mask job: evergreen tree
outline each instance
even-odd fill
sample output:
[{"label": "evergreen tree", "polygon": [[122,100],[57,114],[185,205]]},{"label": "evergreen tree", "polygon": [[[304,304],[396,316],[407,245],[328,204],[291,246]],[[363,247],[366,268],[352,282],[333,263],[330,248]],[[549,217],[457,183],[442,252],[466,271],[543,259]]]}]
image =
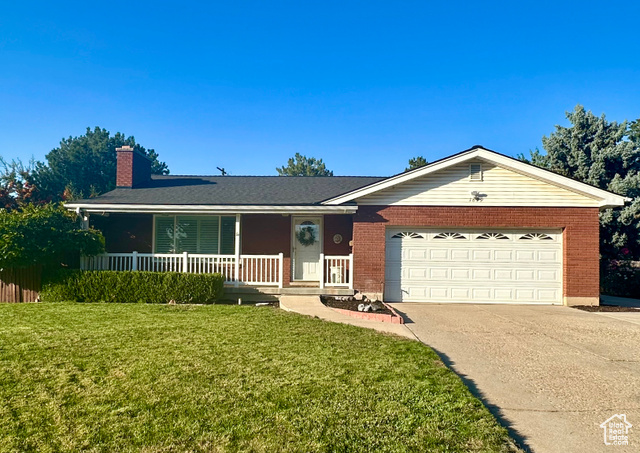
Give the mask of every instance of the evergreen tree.
[{"label": "evergreen tree", "polygon": [[409,159],[408,164],[409,162],[409,167],[406,168],[405,171],[411,170],[413,169],[422,167],[427,165],[428,163],[424,157],[422,156],[416,156],[416,157]]},{"label": "evergreen tree", "polygon": [[327,169],[322,160],[323,159],[309,158],[298,153],[296,153],[294,157],[289,159],[286,166],[275,168],[280,176],[333,176],[333,172]]},{"label": "evergreen tree", "polygon": [[47,163],[37,162],[28,181],[37,187],[39,196],[47,200],[58,201],[62,199],[86,197],[103,193],[115,188],[116,166],[116,148],[128,145],[146,155],[152,159],[152,174],[168,174],[169,170],[166,163],[158,161],[158,154],[152,149],[147,150],[142,146],[136,143],[133,136],[127,137],[119,132],[112,136],[108,130],[97,127],[92,131],[89,127],[84,135],[62,139],[59,147],[49,152],[46,156]]},{"label": "evergreen tree", "polygon": [[579,104],[572,112],[565,112],[571,127],[556,126],[554,132],[542,138],[545,154],[536,149],[528,159],[521,155],[521,159],[563,175],[633,199],[634,200],[622,208],[604,210],[600,213],[601,233],[601,255],[607,258],[640,259],[640,147],[637,122],[629,130],[627,122],[608,122],[604,114],[599,118]]}]

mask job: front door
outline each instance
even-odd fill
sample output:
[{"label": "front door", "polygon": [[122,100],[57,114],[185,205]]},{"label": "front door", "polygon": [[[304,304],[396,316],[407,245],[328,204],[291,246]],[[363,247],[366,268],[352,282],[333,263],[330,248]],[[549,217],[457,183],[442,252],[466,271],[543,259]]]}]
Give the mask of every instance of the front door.
[{"label": "front door", "polygon": [[294,217],[293,228],[293,256],[294,280],[307,281],[319,281],[320,277],[320,266],[319,262],[322,242],[322,217]]}]

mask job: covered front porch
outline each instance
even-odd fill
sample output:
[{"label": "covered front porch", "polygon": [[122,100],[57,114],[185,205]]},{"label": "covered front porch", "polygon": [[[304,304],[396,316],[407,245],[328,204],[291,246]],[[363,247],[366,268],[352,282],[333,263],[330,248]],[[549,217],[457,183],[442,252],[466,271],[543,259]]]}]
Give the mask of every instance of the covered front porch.
[{"label": "covered front porch", "polygon": [[86,224],[102,231],[106,240],[106,253],[93,257],[82,257],[81,268],[85,270],[113,270],[198,273],[222,273],[225,277],[225,285],[230,288],[265,288],[269,293],[339,289],[353,290],[353,256],[351,248],[353,222],[352,213],[317,212],[209,213],[126,212],[82,212]]}]

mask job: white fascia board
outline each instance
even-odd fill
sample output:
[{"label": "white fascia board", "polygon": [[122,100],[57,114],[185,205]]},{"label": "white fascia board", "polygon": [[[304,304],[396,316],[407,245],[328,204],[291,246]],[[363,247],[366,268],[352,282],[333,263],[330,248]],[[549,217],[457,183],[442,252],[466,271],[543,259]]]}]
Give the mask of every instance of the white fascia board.
[{"label": "white fascia board", "polygon": [[80,210],[87,213],[135,213],[178,214],[182,213],[195,214],[235,214],[239,213],[256,214],[304,214],[308,213],[323,214],[352,214],[356,212],[358,207],[354,205],[344,206],[277,206],[261,205],[251,206],[241,205],[237,206],[223,205],[158,205],[124,204],[72,203],[65,203],[66,209],[76,211]]},{"label": "white fascia board", "polygon": [[338,205],[394,186],[438,171],[445,168],[459,164],[472,159],[479,158],[518,172],[547,182],[551,184],[569,189],[598,200],[600,208],[605,208],[622,206],[631,199],[579,182],[552,172],[502,155],[482,148],[476,148],[469,151],[405,173],[395,176],[323,202],[327,205]]}]

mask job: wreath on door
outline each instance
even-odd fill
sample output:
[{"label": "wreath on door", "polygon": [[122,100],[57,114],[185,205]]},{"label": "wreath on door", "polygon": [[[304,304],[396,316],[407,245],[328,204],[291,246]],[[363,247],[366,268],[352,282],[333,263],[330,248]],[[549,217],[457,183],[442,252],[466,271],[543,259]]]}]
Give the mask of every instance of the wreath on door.
[{"label": "wreath on door", "polygon": [[297,239],[300,244],[306,247],[312,245],[316,242],[316,235],[314,226],[302,226],[296,234]]}]

